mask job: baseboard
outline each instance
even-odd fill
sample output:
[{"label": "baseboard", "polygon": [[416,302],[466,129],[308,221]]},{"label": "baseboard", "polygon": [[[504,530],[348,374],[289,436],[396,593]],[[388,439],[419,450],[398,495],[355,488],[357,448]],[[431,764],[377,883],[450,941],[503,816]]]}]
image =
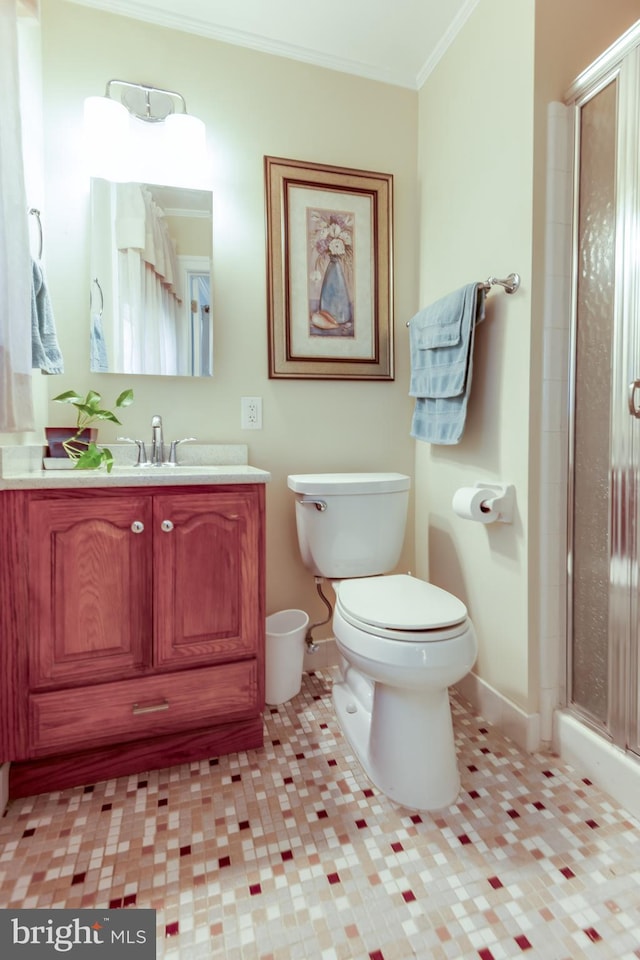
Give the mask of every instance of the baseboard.
[{"label": "baseboard", "polygon": [[508,737],[524,750],[531,753],[541,749],[540,722],[540,713],[528,714],[476,675],[471,672],[456,685],[456,689],[474,708],[482,717],[500,729],[503,734]]}]

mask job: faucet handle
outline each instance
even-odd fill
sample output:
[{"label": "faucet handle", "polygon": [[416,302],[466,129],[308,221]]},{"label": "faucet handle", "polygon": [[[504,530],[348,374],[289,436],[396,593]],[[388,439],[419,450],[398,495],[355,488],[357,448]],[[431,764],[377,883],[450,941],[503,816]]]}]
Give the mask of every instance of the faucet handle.
[{"label": "faucet handle", "polygon": [[117,437],[118,441],[136,444],[138,448],[138,456],[136,466],[145,466],[149,465],[149,461],[147,457],[146,448],[144,441],[125,437]]},{"label": "faucet handle", "polygon": [[198,438],[192,437],[189,437],[178,440],[171,441],[170,446],[170,451],[169,458],[167,462],[170,465],[174,466],[178,465],[177,456],[177,446],[182,443],[195,441]]}]

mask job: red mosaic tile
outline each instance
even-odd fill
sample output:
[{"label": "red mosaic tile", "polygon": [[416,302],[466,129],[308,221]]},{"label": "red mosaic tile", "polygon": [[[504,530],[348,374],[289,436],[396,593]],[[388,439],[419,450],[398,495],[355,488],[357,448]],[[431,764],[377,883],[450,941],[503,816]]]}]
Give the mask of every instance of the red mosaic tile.
[{"label": "red mosaic tile", "polygon": [[526,936],[520,935],[515,938],[515,943],[519,946],[522,951],[532,949],[532,945]]}]

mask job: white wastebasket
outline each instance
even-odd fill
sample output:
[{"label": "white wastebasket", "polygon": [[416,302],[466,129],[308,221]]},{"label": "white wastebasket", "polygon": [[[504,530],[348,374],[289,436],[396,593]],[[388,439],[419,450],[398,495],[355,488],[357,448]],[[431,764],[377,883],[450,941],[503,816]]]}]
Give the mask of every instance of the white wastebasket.
[{"label": "white wastebasket", "polygon": [[266,618],[266,672],[265,697],[266,703],[272,705],[282,704],[297,695],[301,689],[306,630],[309,622],[309,617],[303,610],[289,609],[272,614]]}]

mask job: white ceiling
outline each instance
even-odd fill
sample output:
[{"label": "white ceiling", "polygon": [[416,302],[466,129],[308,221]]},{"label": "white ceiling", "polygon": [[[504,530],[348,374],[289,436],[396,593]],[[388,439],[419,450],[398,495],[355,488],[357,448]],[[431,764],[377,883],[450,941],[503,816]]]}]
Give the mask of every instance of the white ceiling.
[{"label": "white ceiling", "polygon": [[325,0],[172,0],[72,0],[77,3],[266,52],[417,90],[479,1],[478,0]]}]

